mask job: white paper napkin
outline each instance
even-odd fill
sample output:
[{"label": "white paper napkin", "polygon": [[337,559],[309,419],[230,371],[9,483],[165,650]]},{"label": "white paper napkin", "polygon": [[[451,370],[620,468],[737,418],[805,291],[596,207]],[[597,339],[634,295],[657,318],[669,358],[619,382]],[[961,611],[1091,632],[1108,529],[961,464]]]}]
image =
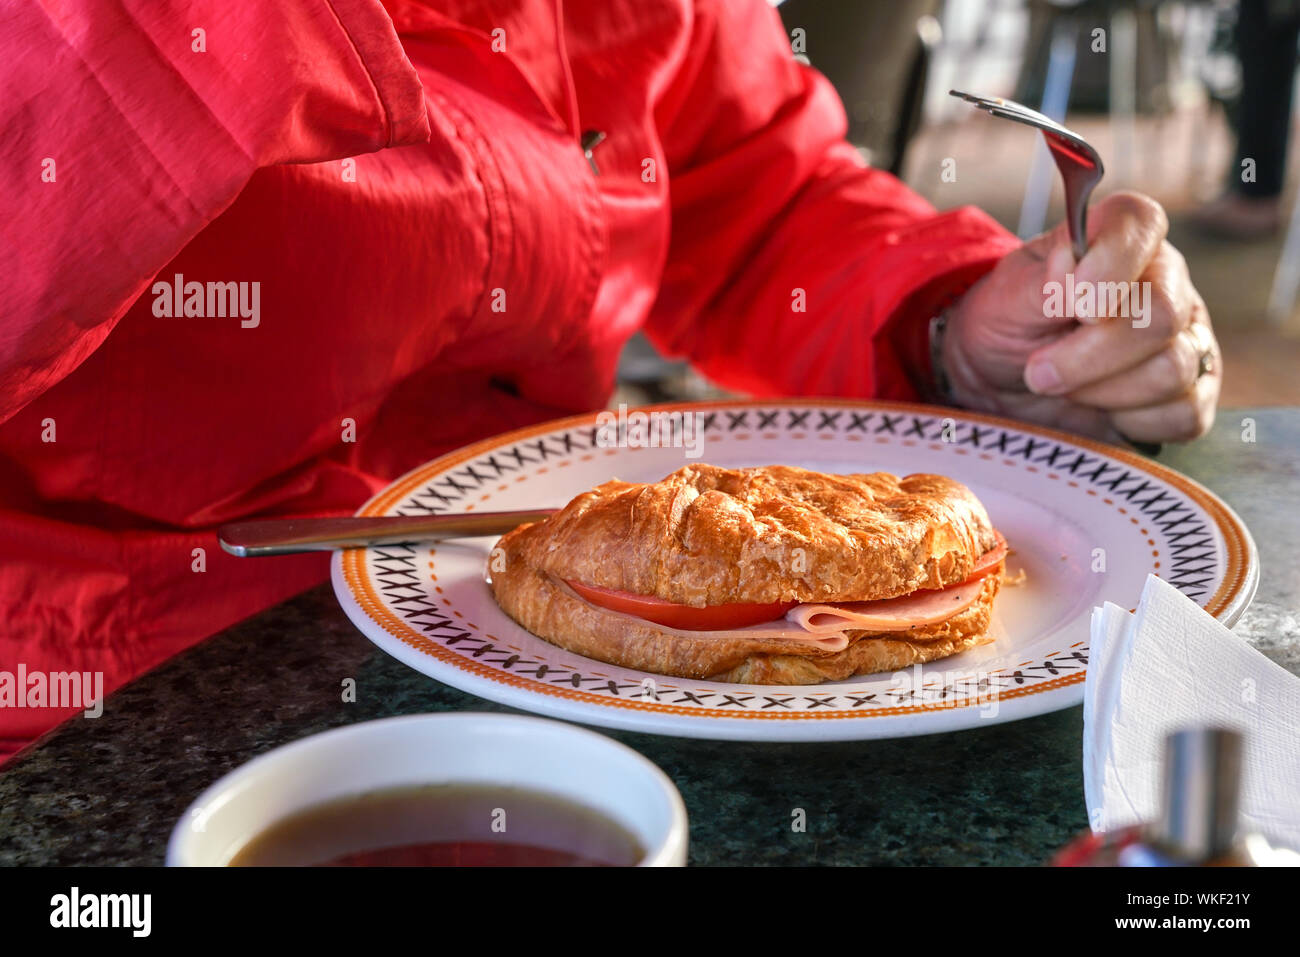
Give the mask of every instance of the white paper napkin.
[{"label": "white paper napkin", "polygon": [[1149,575],[1136,614],[1109,603],[1093,610],[1091,645],[1085,688],[1083,750],[1085,794],[1092,829],[1108,831],[1155,818],[1158,814],[1164,738],[1168,732],[1182,728],[1212,726],[1234,728],[1244,735],[1241,805],[1243,830],[1260,832],[1277,844],[1300,850],[1300,679],[1262,655],[1165,581]]}]

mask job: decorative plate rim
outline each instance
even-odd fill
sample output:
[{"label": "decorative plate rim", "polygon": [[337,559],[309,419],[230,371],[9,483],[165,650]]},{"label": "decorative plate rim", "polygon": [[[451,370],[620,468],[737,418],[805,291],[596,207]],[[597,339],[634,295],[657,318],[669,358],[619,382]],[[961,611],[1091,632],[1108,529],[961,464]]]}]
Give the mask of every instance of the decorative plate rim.
[{"label": "decorative plate rim", "polygon": [[[332,570],[336,593],[342,602],[344,588],[359,612],[405,647],[397,657],[414,668],[416,659],[433,658],[473,679],[562,699],[578,705],[596,705],[603,713],[622,711],[629,719],[609,722],[627,728],[682,735],[728,737],[713,728],[706,732],[677,727],[647,727],[628,712],[651,713],[712,723],[718,718],[793,721],[913,716],[932,711],[952,711],[1015,698],[1019,718],[1080,703],[1086,666],[1066,675],[952,701],[911,703],[906,706],[882,706],[864,710],[736,711],[682,707],[653,700],[601,695],[525,678],[461,655],[415,630],[390,611],[375,587],[365,563],[367,549],[336,551]],[[1017,433],[1034,435],[1105,456],[1170,485],[1188,497],[1207,514],[1225,543],[1225,564],[1222,582],[1203,607],[1229,626],[1234,623],[1249,604],[1258,585],[1259,567],[1256,547],[1243,522],[1229,506],[1203,485],[1164,465],[1127,450],[1057,430],[987,414],[907,402],[806,397],[794,399],[724,399],[639,406],[627,412],[717,411],[761,407],[769,409],[833,408],[910,413],[980,423]],[[458,448],[411,469],[378,492],[355,512],[359,516],[380,516],[430,480],[484,454],[542,435],[596,425],[603,409],[520,427]],[[1031,704],[1023,698],[1067,689],[1071,694],[1052,705],[1043,699]],[[945,729],[929,726],[902,733],[922,734]],[[348,601],[342,604],[359,627]]]}]

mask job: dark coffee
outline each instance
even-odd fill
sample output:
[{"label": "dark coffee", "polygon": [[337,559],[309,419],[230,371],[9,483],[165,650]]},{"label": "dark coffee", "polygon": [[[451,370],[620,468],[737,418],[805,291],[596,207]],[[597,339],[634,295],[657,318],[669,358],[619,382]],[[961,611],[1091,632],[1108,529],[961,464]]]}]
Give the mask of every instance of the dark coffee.
[{"label": "dark coffee", "polygon": [[229,866],[632,866],[646,855],[635,836],[602,813],[552,795],[525,789],[476,785],[435,785],[383,790],[330,801],[284,818],[253,838],[232,857]]}]

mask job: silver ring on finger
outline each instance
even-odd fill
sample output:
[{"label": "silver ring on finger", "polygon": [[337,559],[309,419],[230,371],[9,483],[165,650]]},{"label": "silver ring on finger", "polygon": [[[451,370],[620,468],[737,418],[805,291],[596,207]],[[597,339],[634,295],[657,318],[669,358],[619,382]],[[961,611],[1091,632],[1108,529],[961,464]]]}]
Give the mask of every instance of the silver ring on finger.
[{"label": "silver ring on finger", "polygon": [[1214,370],[1216,365],[1213,350],[1207,349],[1200,353],[1198,360],[1198,364],[1196,377],[1198,380],[1208,374],[1211,374]]},{"label": "silver ring on finger", "polygon": [[1184,331],[1197,351],[1197,365],[1195,379],[1198,380],[1214,372],[1217,366],[1217,357],[1212,338],[1205,336],[1206,328],[1198,323],[1194,323]]}]

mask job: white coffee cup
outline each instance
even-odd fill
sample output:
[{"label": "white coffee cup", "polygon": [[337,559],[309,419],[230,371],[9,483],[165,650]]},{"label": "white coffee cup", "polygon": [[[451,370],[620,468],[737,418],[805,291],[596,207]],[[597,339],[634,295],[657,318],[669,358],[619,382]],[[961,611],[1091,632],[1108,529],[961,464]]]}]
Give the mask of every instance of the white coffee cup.
[{"label": "white coffee cup", "polygon": [[168,866],[223,866],[252,839],[280,820],[323,803],[385,789],[442,784],[499,785],[545,792],[602,813],[633,834],[647,851],[639,866],[684,866],[686,858],[688,827],[685,805],[671,780],[654,764],[635,751],[603,735],[563,722],[515,715],[458,712],[397,717],[350,725],[312,736],[275,749],[235,769],[204,791],[176,824],[167,847]]}]

